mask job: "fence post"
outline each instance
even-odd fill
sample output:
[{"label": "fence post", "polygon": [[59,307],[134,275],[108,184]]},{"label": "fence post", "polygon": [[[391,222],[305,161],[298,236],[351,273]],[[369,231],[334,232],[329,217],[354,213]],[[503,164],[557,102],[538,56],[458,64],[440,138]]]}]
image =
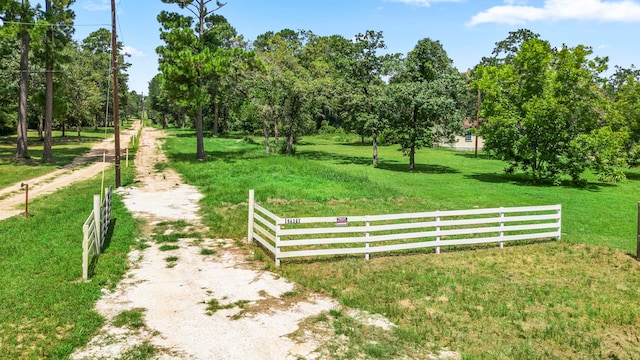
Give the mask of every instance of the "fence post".
[{"label": "fence post", "polygon": [[[441,229],[439,224],[441,220],[440,216],[438,215],[440,211],[436,210],[436,232],[437,234],[436,239],[436,243],[439,243],[441,240],[440,231]],[[440,254],[440,245],[436,246],[436,254]]]},{"label": "fence post", "polygon": [[108,232],[110,222],[111,212],[111,198],[112,196],[111,187],[105,189],[105,196],[104,200],[102,204],[103,209],[101,209],[101,213],[103,214],[103,218],[99,219],[101,220],[100,224],[102,229],[100,240],[100,252],[102,252],[105,238]]},{"label": "fence post", "polygon": [[365,225],[367,229],[365,234],[365,238],[367,238],[367,240],[365,243],[366,252],[365,254],[365,258],[367,261],[370,260],[370,255],[368,251],[370,244],[368,240],[368,239],[370,236],[369,227],[370,229],[370,222],[367,218],[366,221]]},{"label": "fence post", "polygon": [[88,280],[88,276],[89,254],[89,227],[85,225],[84,224],[83,228],[82,257],[83,280]]},{"label": "fence post", "polygon": [[638,204],[638,227],[637,244],[637,260],[640,261],[640,201]]},{"label": "fence post", "polygon": [[280,251],[280,237],[281,225],[278,223],[276,223],[275,238],[275,251],[274,255],[275,261],[275,266],[278,267],[280,266],[280,261],[279,257]]},{"label": "fence post", "polygon": [[502,207],[500,207],[500,232],[499,236],[501,240],[499,243],[500,248],[503,249],[504,247],[504,241],[502,241],[504,234],[503,227],[504,229],[504,216],[505,218],[504,208]]},{"label": "fence post", "polygon": [[129,149],[127,146],[126,151],[126,168],[128,168],[129,158]]},{"label": "fence post", "polygon": [[95,255],[99,255],[101,251],[102,221],[101,223],[102,218],[101,213],[101,202],[100,195],[94,195],[93,208],[95,226],[96,238],[96,244]]},{"label": "fence post", "polygon": [[[557,211],[558,218],[557,223],[558,227],[557,232],[558,230],[558,235],[556,239],[557,241],[561,240],[561,236],[562,218],[561,219],[562,212],[562,208],[560,204],[560,208]],[[640,207],[640,204],[639,205]]]},{"label": "fence post", "polygon": [[255,199],[254,190],[252,189],[253,190],[249,190],[249,195],[248,216],[248,243],[251,244],[253,243],[253,239],[254,219],[254,210],[255,212],[254,203]]}]

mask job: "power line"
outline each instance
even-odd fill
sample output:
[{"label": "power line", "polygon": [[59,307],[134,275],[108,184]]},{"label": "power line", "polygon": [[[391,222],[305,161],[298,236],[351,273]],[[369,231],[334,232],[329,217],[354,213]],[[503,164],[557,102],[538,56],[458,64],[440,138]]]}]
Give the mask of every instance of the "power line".
[{"label": "power line", "polygon": [[38,22],[23,22],[7,21],[3,21],[3,24],[16,25],[38,26],[59,27],[93,27],[104,26],[108,26],[111,24],[68,24],[54,23],[54,24]]}]

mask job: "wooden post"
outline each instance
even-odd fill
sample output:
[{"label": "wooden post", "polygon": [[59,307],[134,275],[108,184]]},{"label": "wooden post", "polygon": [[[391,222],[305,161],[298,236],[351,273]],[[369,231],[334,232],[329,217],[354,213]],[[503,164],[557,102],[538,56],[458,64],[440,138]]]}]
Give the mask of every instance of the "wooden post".
[{"label": "wooden post", "polygon": [[111,0],[112,26],[111,43],[112,47],[111,52],[112,57],[113,87],[113,111],[114,129],[115,151],[115,184],[116,188],[121,188],[121,174],[120,151],[120,141],[119,118],[119,96],[118,77],[119,73],[118,60],[118,54],[116,26],[116,7],[115,0]]},{"label": "wooden post", "polygon": [[[436,212],[436,225],[436,233],[437,231],[436,241],[438,244],[441,240],[440,231],[441,229],[439,224],[441,220],[440,216],[438,215],[439,211],[437,209]],[[436,254],[440,254],[441,248],[440,250],[440,246],[436,246]]]},{"label": "wooden post", "polygon": [[23,183],[22,182],[21,187],[25,187],[25,218],[27,218],[29,217],[28,212],[29,192],[29,185],[25,183]]},{"label": "wooden post", "polygon": [[101,220],[101,202],[100,195],[94,195],[93,211],[94,215],[95,228],[96,234],[95,255],[99,255],[101,251],[100,240],[102,235]]},{"label": "wooden post", "polygon": [[561,240],[562,218],[562,208],[560,205],[560,207],[557,211],[558,221],[557,219],[558,230],[557,228],[558,234],[558,235],[556,239],[557,241]]},{"label": "wooden post", "polygon": [[[370,243],[367,241],[365,244],[365,249],[366,247],[367,251],[365,254],[365,258],[367,261],[370,260],[370,255],[368,251],[369,247],[370,247]],[[366,225],[367,231],[365,235],[366,238],[368,239],[370,236],[369,228],[370,226],[370,221],[368,220],[366,220]]]},{"label": "wooden post", "polygon": [[89,234],[89,226],[85,225],[84,224],[83,229],[82,257],[83,265],[82,263],[83,271],[83,278],[85,281],[88,280],[88,275],[89,253],[89,241],[90,243]]},{"label": "wooden post", "polygon": [[499,245],[501,249],[504,248],[504,241],[502,241],[502,239],[504,236],[504,230],[503,232],[504,224],[504,219],[505,215],[503,207],[501,207],[500,210],[500,223],[499,225],[501,230],[500,231],[499,236],[501,240],[499,243]]},{"label": "wooden post", "polygon": [[280,248],[280,237],[281,225],[277,223],[276,225],[275,238],[275,252],[274,256],[275,260],[275,267],[279,267],[281,262],[279,258]]},{"label": "wooden post", "polygon": [[253,243],[253,237],[254,215],[254,211],[255,201],[254,190],[249,190],[249,195],[248,216],[248,243],[251,244]]}]

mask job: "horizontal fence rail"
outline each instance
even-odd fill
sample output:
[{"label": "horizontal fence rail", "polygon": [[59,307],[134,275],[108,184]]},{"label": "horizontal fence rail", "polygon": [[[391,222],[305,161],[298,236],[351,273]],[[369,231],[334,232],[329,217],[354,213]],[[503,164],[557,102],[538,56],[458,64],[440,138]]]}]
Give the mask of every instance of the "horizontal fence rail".
[{"label": "horizontal fence rail", "polygon": [[544,239],[561,239],[561,205],[442,211],[366,216],[348,216],[293,218],[283,218],[255,203],[255,196],[252,189],[249,194],[248,238],[250,243],[256,241],[274,256],[276,266],[280,266],[280,259],[334,255],[364,254],[367,261],[372,253],[389,252],[434,247],[436,253],[440,253],[441,247],[493,243],[498,243],[502,249],[505,242]]},{"label": "horizontal fence rail", "polygon": [[104,247],[104,243],[110,226],[111,218],[112,188],[110,186],[105,192],[104,198],[101,202],[100,195],[94,195],[93,205],[93,209],[83,225],[82,261],[83,279],[88,281],[89,275],[89,265],[91,256],[98,256],[102,251]]}]

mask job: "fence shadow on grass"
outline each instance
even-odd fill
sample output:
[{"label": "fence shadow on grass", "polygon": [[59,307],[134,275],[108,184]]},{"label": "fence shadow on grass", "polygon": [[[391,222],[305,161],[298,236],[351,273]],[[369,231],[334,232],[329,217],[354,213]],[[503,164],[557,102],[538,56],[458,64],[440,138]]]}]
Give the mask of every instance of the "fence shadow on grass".
[{"label": "fence shadow on grass", "polygon": [[110,246],[114,232],[117,221],[117,219],[116,218],[112,218],[109,224],[108,228],[102,248],[102,252],[105,252]]},{"label": "fence shadow on grass", "polygon": [[111,219],[109,224],[107,233],[106,233],[102,248],[100,254],[96,256],[92,256],[90,262],[88,266],[88,277],[89,279],[93,277],[101,256],[110,246],[114,232],[117,221],[117,219]]},{"label": "fence shadow on grass", "polygon": [[[498,243],[491,243],[471,245],[463,245],[443,246],[441,249],[441,254],[452,253],[465,253],[479,251],[503,251],[509,248],[523,248],[539,246],[556,243],[559,241],[552,238],[547,239],[523,240],[503,243],[505,248],[501,249]],[[348,254],[342,255],[319,256],[281,259],[281,265],[286,266],[287,264],[298,265],[321,264],[329,264],[351,260],[362,261],[365,265],[367,262],[362,254]],[[374,261],[377,259],[381,261],[391,261],[412,256],[425,256],[425,261],[432,257],[439,257],[434,246],[428,248],[414,249],[374,253],[370,254],[370,261]],[[259,248],[263,253],[264,259],[268,258],[274,262],[273,256],[259,244],[254,245]]]}]

